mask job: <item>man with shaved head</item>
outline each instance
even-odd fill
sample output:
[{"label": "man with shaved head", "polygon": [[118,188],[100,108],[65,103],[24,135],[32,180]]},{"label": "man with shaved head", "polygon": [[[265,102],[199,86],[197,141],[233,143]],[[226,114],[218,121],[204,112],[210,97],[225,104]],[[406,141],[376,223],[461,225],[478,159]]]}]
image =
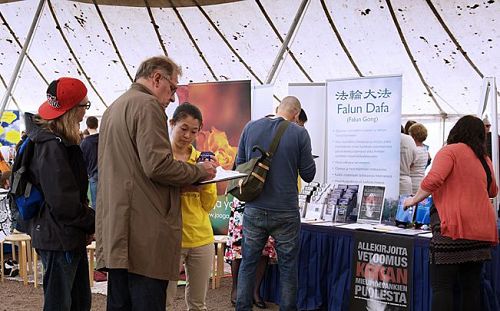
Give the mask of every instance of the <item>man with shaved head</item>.
[{"label": "man with shaved head", "polygon": [[280,123],[290,121],[273,156],[272,161],[263,190],[259,196],[245,205],[243,221],[243,231],[242,260],[238,278],[236,310],[252,310],[252,301],[256,270],[257,264],[269,235],[275,239],[280,275],[280,310],[297,310],[298,267],[297,267],[299,244],[300,218],[298,204],[298,194],[297,183],[298,175],[307,182],[311,182],[315,175],[316,169],[311,150],[311,140],[306,130],[295,123],[301,110],[301,105],[297,97],[289,96],[283,99],[278,107],[276,117],[265,117],[247,124],[244,129],[240,140],[236,165],[241,164],[261,154],[257,151],[252,151],[252,147],[257,145],[268,151]]},{"label": "man with shaved head", "polygon": [[283,98],[280,104],[277,109],[277,115],[279,115],[283,116],[286,120],[293,122],[297,121],[301,110],[301,106],[300,102],[296,97],[292,96],[288,96],[284,98]]}]

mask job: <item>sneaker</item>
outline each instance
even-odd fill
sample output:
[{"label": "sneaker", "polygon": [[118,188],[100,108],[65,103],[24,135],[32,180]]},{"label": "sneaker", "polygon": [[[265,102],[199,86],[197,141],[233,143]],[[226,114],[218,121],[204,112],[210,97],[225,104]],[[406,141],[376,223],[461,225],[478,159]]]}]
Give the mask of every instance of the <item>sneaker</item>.
[{"label": "sneaker", "polygon": [[12,277],[17,277],[15,276],[19,275],[19,265],[17,261],[10,259],[8,259],[4,261],[3,266],[3,272],[5,276]]}]

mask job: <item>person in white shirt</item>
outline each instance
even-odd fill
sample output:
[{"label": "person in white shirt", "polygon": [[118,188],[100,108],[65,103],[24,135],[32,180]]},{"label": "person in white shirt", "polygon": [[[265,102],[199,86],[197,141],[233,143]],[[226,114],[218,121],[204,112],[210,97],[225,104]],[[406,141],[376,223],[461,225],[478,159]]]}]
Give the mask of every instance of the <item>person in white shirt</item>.
[{"label": "person in white shirt", "polygon": [[418,190],[421,182],[425,175],[425,170],[430,158],[428,150],[428,147],[423,144],[427,137],[427,130],[424,125],[419,123],[414,123],[409,129],[409,134],[414,140],[416,145],[417,151],[417,156],[414,162],[410,167],[410,175],[412,183],[412,194],[415,194]]},{"label": "person in white shirt", "polygon": [[399,194],[412,194],[412,183],[410,175],[410,167],[415,161],[417,157],[417,148],[415,143],[413,139],[408,135],[401,133],[400,152],[400,176],[399,187],[400,189]]}]

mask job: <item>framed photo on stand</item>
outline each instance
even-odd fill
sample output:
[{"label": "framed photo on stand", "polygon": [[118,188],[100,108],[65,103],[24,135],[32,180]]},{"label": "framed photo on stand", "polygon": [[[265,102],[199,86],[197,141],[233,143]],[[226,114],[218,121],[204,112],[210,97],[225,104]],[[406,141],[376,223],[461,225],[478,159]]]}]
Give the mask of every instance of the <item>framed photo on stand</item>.
[{"label": "framed photo on stand", "polygon": [[381,222],[382,215],[384,203],[385,193],[385,186],[381,185],[364,185],[361,200],[360,206],[359,206],[357,222],[364,223],[372,223],[376,224]]}]

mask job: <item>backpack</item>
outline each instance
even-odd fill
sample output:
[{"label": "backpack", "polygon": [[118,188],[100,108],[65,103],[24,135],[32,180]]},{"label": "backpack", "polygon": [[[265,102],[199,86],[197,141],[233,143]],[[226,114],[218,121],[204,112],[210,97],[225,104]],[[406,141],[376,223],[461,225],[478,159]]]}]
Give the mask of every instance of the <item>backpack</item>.
[{"label": "backpack", "polygon": [[15,219],[18,220],[18,215],[20,219],[25,221],[30,219],[37,215],[44,202],[43,194],[33,183],[33,178],[29,171],[29,167],[34,154],[35,143],[27,136],[19,148],[12,167],[11,183],[11,187],[8,194],[10,207]]},{"label": "backpack", "polygon": [[257,145],[252,147],[252,152],[259,151],[261,155],[253,158],[248,161],[237,166],[235,170],[241,173],[246,173],[247,177],[242,178],[229,181],[226,192],[231,194],[240,201],[249,202],[256,199],[262,191],[266,180],[267,174],[270,168],[273,156],[284,132],[290,123],[290,121],[282,120],[279,125],[270,147],[269,151],[266,152],[263,148]]}]

